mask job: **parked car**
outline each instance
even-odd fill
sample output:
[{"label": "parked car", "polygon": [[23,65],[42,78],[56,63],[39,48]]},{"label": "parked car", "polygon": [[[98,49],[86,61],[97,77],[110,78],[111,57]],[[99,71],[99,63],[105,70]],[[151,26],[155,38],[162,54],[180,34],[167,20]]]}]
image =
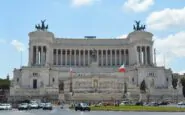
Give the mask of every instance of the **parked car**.
[{"label": "parked car", "polygon": [[167,105],[171,103],[164,101],[163,101],[158,104],[159,105]]},{"label": "parked car", "polygon": [[52,108],[53,108],[51,103],[45,103],[44,108],[43,106],[43,110],[52,110]]},{"label": "parked car", "polygon": [[91,110],[89,106],[85,103],[80,103],[75,106],[75,111],[79,111],[77,110],[84,111],[90,111]]},{"label": "parked car", "polygon": [[179,102],[178,105],[185,105],[185,103],[183,102]]},{"label": "parked car", "polygon": [[45,103],[39,103],[39,108],[43,108],[45,105]]},{"label": "parked car", "polygon": [[29,105],[30,109],[39,109],[39,107],[38,103],[34,102],[35,103],[30,103]]},{"label": "parked car", "polygon": [[0,110],[11,110],[12,109],[12,105],[10,104],[2,103],[4,104],[0,104]]},{"label": "parked car", "polygon": [[27,103],[22,103],[18,105],[18,110],[26,110],[30,109],[29,104]]},{"label": "parked car", "polygon": [[149,106],[158,106],[160,105],[156,102],[152,102],[147,105]]},{"label": "parked car", "polygon": [[64,108],[64,104],[60,104],[60,108],[63,109]]}]

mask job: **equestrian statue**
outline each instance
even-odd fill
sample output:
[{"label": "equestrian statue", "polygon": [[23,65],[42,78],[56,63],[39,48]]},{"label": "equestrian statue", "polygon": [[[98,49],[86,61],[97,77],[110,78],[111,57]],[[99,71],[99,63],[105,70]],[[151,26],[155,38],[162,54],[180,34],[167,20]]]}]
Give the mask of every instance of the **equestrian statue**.
[{"label": "equestrian statue", "polygon": [[144,31],[146,29],[146,25],[140,25],[140,21],[135,21],[136,24],[134,25],[133,26],[134,31]]},{"label": "equestrian statue", "polygon": [[44,31],[48,29],[48,25],[45,25],[45,21],[47,20],[41,20],[41,25],[39,24],[35,25],[35,27],[37,30],[41,30]]}]

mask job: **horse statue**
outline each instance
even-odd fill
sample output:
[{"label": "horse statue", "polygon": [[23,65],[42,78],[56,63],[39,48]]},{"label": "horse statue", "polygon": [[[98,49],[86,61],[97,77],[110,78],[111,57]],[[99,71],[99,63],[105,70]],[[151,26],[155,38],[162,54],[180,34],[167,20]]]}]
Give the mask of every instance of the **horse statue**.
[{"label": "horse statue", "polygon": [[35,27],[37,30],[41,30],[44,31],[48,29],[48,25],[45,25],[45,21],[47,20],[41,20],[41,25],[39,24],[35,25]]},{"label": "horse statue", "polygon": [[135,21],[136,25],[136,30],[139,30],[140,28],[140,21]]},{"label": "horse statue", "polygon": [[37,30],[41,29],[40,24],[36,24],[38,25],[35,25],[35,27]]},{"label": "horse statue", "polygon": [[133,25],[133,30],[136,31],[142,31],[143,29],[143,32],[146,28],[146,25],[140,25],[140,21],[135,21],[135,23],[137,24]]}]

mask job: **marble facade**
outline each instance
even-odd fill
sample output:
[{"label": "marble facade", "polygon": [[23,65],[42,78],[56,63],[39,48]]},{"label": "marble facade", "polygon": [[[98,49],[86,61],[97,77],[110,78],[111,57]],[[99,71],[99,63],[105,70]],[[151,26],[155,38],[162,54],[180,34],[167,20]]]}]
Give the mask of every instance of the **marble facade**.
[{"label": "marble facade", "polygon": [[[10,96],[14,98],[22,96],[23,97],[31,97],[40,98],[44,96],[50,96],[53,98],[64,100],[100,100],[121,99],[123,95],[123,83],[127,82],[129,91],[134,94],[139,94],[138,87],[144,78],[147,82],[147,86],[153,89],[164,89],[168,90],[171,86],[171,79],[172,71],[163,67],[157,67],[154,60],[153,43],[153,34],[145,31],[134,31],[128,34],[127,38],[114,39],[108,38],[97,38],[94,36],[87,36],[84,38],[56,38],[52,32],[38,30],[29,33],[29,54],[28,65],[24,66],[19,69],[14,69],[13,76],[12,86],[10,89]],[[123,63],[126,69],[126,73],[119,73],[118,69]],[[92,55],[95,55],[96,59],[93,59]]]}]

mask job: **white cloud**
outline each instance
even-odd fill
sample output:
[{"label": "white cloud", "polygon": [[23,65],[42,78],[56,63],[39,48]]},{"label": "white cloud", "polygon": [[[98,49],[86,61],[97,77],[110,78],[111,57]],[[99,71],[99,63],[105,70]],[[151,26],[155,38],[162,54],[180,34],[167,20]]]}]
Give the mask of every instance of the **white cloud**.
[{"label": "white cloud", "polygon": [[115,38],[123,38],[123,39],[127,38],[127,34],[124,34]]},{"label": "white cloud", "polygon": [[128,0],[124,3],[123,8],[127,11],[139,12],[143,12],[147,10],[148,10],[148,8],[154,4],[154,0]]},{"label": "white cloud", "polygon": [[87,5],[91,5],[95,2],[99,1],[101,0],[72,0],[72,6],[78,7]]},{"label": "white cloud", "polygon": [[6,42],[6,40],[2,39],[0,39],[0,43],[3,44],[7,43]]},{"label": "white cloud", "polygon": [[160,65],[164,65],[164,62],[166,62],[165,64],[168,68],[168,66],[173,60],[177,58],[181,58],[185,57],[185,44],[184,40],[185,36],[185,31],[181,31],[183,32],[179,32],[175,34],[170,35],[164,38],[158,38],[158,37],[154,39],[154,46],[156,49],[156,56],[157,64]]},{"label": "white cloud", "polygon": [[185,70],[180,71],[175,73],[180,73],[178,74],[183,75],[185,72]]},{"label": "white cloud", "polygon": [[25,51],[25,45],[19,41],[17,40],[12,40],[11,43],[16,49],[17,51],[22,52],[20,51]]},{"label": "white cloud", "polygon": [[181,9],[170,9],[168,8],[161,11],[152,12],[147,18],[146,20],[146,24],[147,24],[149,29],[153,29],[160,30],[167,29],[168,27],[172,28],[170,27],[181,27],[185,26],[185,7]]}]

